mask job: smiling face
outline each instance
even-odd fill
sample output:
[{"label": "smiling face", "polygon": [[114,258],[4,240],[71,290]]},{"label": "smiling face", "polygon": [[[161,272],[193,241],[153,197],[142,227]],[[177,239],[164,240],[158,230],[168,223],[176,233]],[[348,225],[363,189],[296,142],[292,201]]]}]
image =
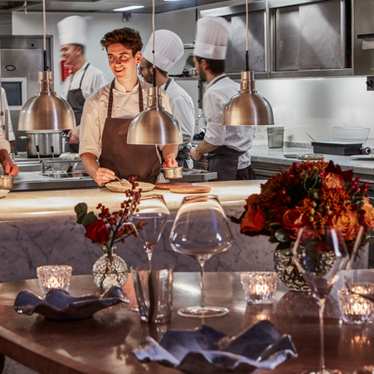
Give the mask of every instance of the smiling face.
[{"label": "smiling face", "polygon": [[141,52],[137,52],[134,56],[132,50],[126,47],[120,43],[115,43],[107,46],[107,52],[109,65],[113,73],[118,80],[129,79],[134,78],[137,74],[137,66],[140,62],[142,57]]}]

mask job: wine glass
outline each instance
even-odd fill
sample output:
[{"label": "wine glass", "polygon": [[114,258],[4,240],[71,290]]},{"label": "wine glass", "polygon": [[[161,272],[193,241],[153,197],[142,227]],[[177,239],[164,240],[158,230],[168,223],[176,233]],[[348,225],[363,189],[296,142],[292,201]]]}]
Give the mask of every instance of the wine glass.
[{"label": "wine glass", "polygon": [[141,222],[145,223],[143,229],[139,231],[139,235],[143,242],[148,261],[149,269],[151,269],[153,251],[161,237],[169,217],[170,213],[166,205],[166,203],[162,195],[152,194],[154,195],[143,196],[139,205],[139,209],[137,213],[133,215],[132,219],[135,224]]},{"label": "wine glass", "polygon": [[170,240],[172,249],[176,252],[196,258],[200,266],[200,271],[201,279],[200,283],[201,291],[201,305],[183,308],[178,311],[179,316],[205,318],[223,316],[229,312],[228,308],[216,306],[206,306],[204,300],[204,268],[206,261],[210,259],[213,255],[224,252],[232,245],[233,239],[228,220],[217,197],[212,195],[201,195],[197,196],[189,196],[185,197],[181,206],[178,211],[170,233]]},{"label": "wine glass", "polygon": [[348,252],[344,240],[339,232],[331,227],[323,226],[316,228],[304,227],[299,230],[295,243],[292,249],[293,260],[298,270],[302,275],[311,290],[312,295],[318,304],[319,310],[320,344],[320,369],[304,372],[312,374],[335,374],[342,373],[338,370],[325,368],[324,345],[324,322],[323,318],[326,300],[330,292],[338,277],[338,272],[345,268],[349,260]]}]

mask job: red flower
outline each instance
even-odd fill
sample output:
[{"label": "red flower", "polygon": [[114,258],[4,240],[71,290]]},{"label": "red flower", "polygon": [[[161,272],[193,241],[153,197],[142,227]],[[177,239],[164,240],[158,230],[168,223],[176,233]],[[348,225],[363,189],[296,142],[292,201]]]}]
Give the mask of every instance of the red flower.
[{"label": "red flower", "polygon": [[109,232],[103,220],[99,219],[94,222],[85,226],[86,230],[86,232],[85,236],[90,239],[94,242],[97,242],[101,244],[106,244],[109,239]]},{"label": "red flower", "polygon": [[240,225],[240,229],[241,233],[252,234],[256,234],[262,231],[262,230],[265,226],[265,216],[262,210],[257,207],[257,205],[248,205],[247,209],[243,218]]}]

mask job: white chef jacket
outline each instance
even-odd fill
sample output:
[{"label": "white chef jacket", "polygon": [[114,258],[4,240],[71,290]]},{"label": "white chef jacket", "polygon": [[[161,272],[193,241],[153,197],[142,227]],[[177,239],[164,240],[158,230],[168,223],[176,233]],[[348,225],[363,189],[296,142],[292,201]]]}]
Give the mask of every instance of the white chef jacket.
[{"label": "white chef jacket", "polygon": [[[90,64],[83,79],[81,87],[82,93],[85,98],[87,98],[98,91],[102,87],[106,84],[104,76],[102,72],[91,64]],[[88,63],[87,62],[76,72],[68,77],[63,83],[63,97],[67,100],[68,91],[72,89],[78,89],[84,70]]]},{"label": "white chef jacket", "polygon": [[169,98],[171,110],[171,112],[178,122],[179,128],[182,134],[183,138],[183,143],[190,143],[194,134],[195,120],[195,111],[193,101],[189,94],[178,84],[172,78],[170,82],[165,91],[165,85],[160,86],[166,93]]},{"label": "white chef jacket", "polygon": [[[79,154],[87,153],[92,153],[99,159],[102,148],[102,136],[104,129],[107,115],[109,95],[111,83],[101,88],[96,94],[89,97],[85,103],[82,116],[80,130],[80,137]],[[112,118],[125,117],[135,117],[139,112],[139,101],[138,84],[129,92],[115,79],[115,85],[113,91],[113,99]],[[171,112],[168,97],[162,96],[162,103],[163,107],[166,111]],[[147,96],[146,91],[143,87],[143,99],[144,109],[146,105]]]},{"label": "white chef jacket", "polygon": [[219,146],[223,145],[235,150],[246,153],[239,156],[238,165],[238,169],[244,169],[250,165],[250,151],[255,134],[254,126],[223,126],[223,119],[224,107],[234,95],[237,95],[240,90],[240,85],[232,80],[228,77],[218,80],[223,74],[213,79],[207,86],[203,98],[203,109],[207,124],[204,140],[213,145]]},{"label": "white chef jacket", "polygon": [[[9,141],[14,141],[15,137],[12,125],[10,113],[8,104],[5,90],[1,87],[1,93],[0,91],[1,101],[1,107],[4,115],[0,115],[0,149],[6,149],[9,153],[10,151],[10,147],[9,143],[6,139],[8,138]],[[8,133],[6,138],[4,131],[5,127],[5,121],[7,117]]]}]

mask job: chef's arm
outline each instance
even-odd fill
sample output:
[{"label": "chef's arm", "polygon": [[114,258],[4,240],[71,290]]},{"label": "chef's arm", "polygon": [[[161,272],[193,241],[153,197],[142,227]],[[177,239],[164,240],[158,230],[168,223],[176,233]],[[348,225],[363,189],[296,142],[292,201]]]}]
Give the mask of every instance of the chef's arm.
[{"label": "chef's arm", "polygon": [[191,151],[191,155],[194,160],[198,160],[206,153],[208,153],[214,151],[218,146],[210,144],[204,140],[196,147],[196,148]]},{"label": "chef's arm", "polygon": [[164,161],[164,166],[167,167],[174,167],[178,166],[176,159],[178,151],[178,145],[174,144],[167,144],[169,145],[164,145],[162,149],[162,154]]},{"label": "chef's arm", "polygon": [[86,171],[97,184],[101,186],[107,183],[116,178],[115,174],[112,170],[104,168],[99,167],[96,155],[91,153],[87,152],[80,155],[82,161]]},{"label": "chef's arm", "polygon": [[9,154],[7,149],[0,149],[0,164],[2,165],[4,172],[4,174],[14,176],[18,175],[19,171],[19,170],[18,166],[14,163]]}]

